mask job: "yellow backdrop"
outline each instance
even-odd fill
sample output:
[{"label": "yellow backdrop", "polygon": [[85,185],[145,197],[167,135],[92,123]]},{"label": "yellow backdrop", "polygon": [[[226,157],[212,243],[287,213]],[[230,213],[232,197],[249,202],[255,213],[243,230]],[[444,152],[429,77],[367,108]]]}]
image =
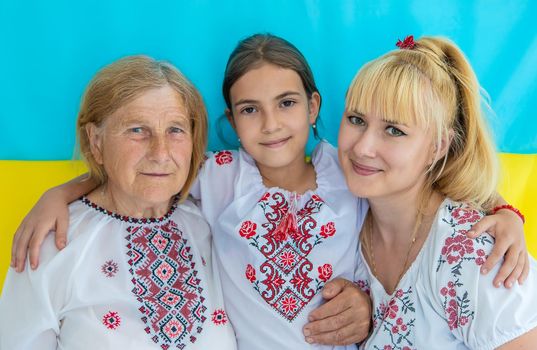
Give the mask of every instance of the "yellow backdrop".
[{"label": "yellow backdrop", "polygon": [[[84,165],[78,161],[0,161],[0,222],[4,222],[0,234],[0,287],[2,286],[6,272],[8,268],[11,254],[10,250],[13,234],[24,216],[44,191],[52,186],[66,181],[86,171]],[[499,187],[499,191],[508,202],[519,208],[526,216],[525,232],[529,249],[533,256],[537,258],[537,155],[500,154],[503,171],[503,178]]]}]

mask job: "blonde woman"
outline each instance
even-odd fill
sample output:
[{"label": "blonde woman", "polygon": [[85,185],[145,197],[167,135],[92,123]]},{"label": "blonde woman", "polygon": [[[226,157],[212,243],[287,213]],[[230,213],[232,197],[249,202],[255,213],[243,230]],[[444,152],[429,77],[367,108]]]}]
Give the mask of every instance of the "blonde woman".
[{"label": "blonde woman", "polygon": [[515,284],[510,290],[493,288],[491,275],[482,275],[479,268],[493,248],[494,239],[487,235],[472,240],[465,235],[472,225],[483,217],[485,211],[493,210],[497,173],[495,150],[484,121],[478,83],[473,70],[458,47],[447,39],[424,37],[416,42],[410,37],[399,43],[400,48],[368,63],[358,72],[347,93],[346,108],[339,135],[339,156],[349,189],[356,195],[369,199],[370,209],[361,231],[360,257],[356,273],[358,284],[371,295],[373,306],[373,326],[368,340],[361,345],[362,349],[533,349],[537,343],[537,273],[535,261],[531,259],[529,277],[523,285]]}]

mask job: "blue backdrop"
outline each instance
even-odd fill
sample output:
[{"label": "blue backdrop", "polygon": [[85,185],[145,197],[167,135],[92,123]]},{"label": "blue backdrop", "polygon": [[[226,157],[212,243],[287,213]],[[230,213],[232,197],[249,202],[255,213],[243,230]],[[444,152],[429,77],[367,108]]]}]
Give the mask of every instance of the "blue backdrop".
[{"label": "blue backdrop", "polygon": [[169,1],[116,0],[80,1],[29,1],[3,0],[0,4],[0,126],[3,134],[0,140],[0,159],[23,160],[71,159],[75,145],[74,128],[79,101],[85,85],[99,68],[122,56],[141,53],[168,60],[177,65],[200,89],[208,106],[211,122],[210,149],[225,147],[214,131],[215,121],[225,108],[221,92],[221,82],[227,58],[239,39],[257,32],[270,32],[284,37],[295,44],[310,62],[323,97],[322,116],[324,127],[321,131],[324,137],[335,144],[346,88],[357,70],[363,63],[393,48],[397,38],[407,35],[445,35],[458,43],[469,57],[483,86],[490,96],[495,115],[489,115],[501,152],[537,153],[536,111],[537,105],[537,1],[464,0],[435,2],[428,0],[401,1],[303,0]]}]

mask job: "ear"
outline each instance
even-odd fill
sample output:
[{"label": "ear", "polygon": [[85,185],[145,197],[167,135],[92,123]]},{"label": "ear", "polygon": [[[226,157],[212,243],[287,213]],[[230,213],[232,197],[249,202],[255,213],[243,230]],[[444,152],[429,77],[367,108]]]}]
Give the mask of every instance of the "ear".
[{"label": "ear", "polygon": [[230,109],[228,108],[226,108],[224,112],[228,121],[234,130],[236,131],[236,127],[233,115]]},{"label": "ear", "polygon": [[308,108],[309,106],[309,122],[312,126],[316,121],[318,116],[321,103],[321,97],[319,93],[318,92],[314,92],[310,98]]},{"label": "ear", "polygon": [[435,146],[433,150],[433,161],[436,162],[444,157],[448,152],[450,148],[450,146],[454,136],[454,132],[453,129],[449,129],[447,133],[443,133],[443,134],[440,140],[440,143],[436,145]]},{"label": "ear", "polygon": [[85,129],[87,134],[90,145],[90,150],[96,162],[101,165],[103,164],[102,140],[102,131],[93,123],[89,123],[85,125]]}]

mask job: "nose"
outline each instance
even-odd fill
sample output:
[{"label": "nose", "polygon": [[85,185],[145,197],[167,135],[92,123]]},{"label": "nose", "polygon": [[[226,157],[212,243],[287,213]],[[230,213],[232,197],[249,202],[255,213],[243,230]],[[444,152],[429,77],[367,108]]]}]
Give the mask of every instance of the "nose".
[{"label": "nose", "polygon": [[152,135],[149,147],[148,158],[153,161],[159,162],[163,162],[169,160],[169,148],[168,141],[165,134],[160,135]]},{"label": "nose", "polygon": [[274,111],[266,111],[263,116],[262,132],[265,134],[270,134],[275,132],[279,130],[281,127],[280,121],[278,116],[276,112]]},{"label": "nose", "polygon": [[375,133],[373,129],[367,128],[362,132],[358,135],[356,141],[353,146],[353,151],[357,156],[361,157],[370,158],[375,158],[379,140],[377,135]]}]

